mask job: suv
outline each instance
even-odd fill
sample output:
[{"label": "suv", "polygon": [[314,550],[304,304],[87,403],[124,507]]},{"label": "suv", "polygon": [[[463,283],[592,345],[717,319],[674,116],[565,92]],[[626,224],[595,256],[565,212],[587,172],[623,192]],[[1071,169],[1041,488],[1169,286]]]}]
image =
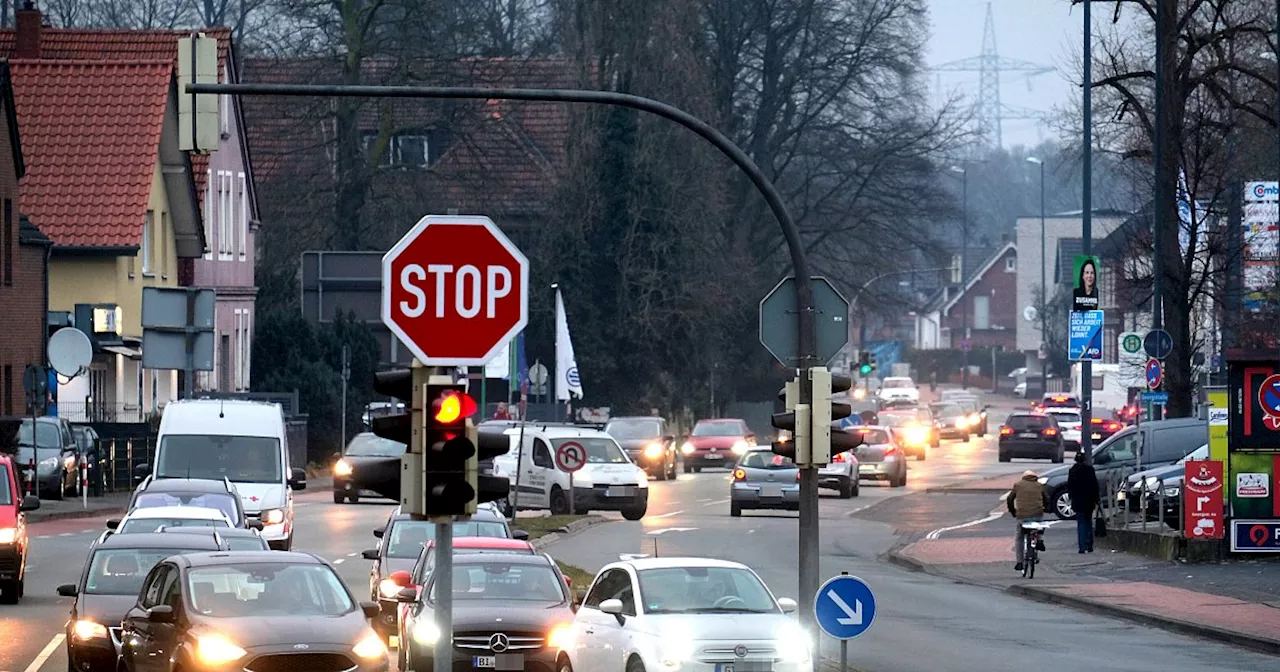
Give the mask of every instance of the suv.
[{"label": "suv", "polygon": [[23,594],[28,542],[26,530],[25,513],[39,508],[40,502],[36,497],[30,496],[23,497],[14,463],[9,455],[0,452],[0,601],[11,604],[17,603]]},{"label": "suv", "polygon": [[1036,406],[1042,410],[1053,408],[1069,409],[1078,413],[1081,412],[1081,406],[1079,400],[1073,394],[1057,393],[1046,393],[1041,400]]},{"label": "suv", "polygon": [[1064,440],[1056,419],[1052,415],[1037,413],[1015,413],[1009,415],[1000,431],[998,445],[998,458],[1000,462],[1008,462],[1013,458],[1050,459],[1054,463],[1062,463],[1064,459]]},{"label": "suv", "polygon": [[[1177,419],[1145,422],[1140,425],[1125,428],[1094,448],[1093,463],[1101,491],[1106,493],[1108,482],[1121,482],[1135,471],[1174,463],[1206,443],[1208,432],[1207,422],[1196,418]],[[1048,493],[1055,513],[1061,519],[1072,519],[1075,515],[1066,486],[1069,468],[1063,465],[1044,472],[1039,479]]]}]

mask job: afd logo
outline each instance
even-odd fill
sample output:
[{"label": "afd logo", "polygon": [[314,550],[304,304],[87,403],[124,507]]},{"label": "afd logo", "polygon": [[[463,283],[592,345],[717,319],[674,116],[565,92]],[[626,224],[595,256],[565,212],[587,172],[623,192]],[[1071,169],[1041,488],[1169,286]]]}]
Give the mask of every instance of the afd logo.
[{"label": "afd logo", "polygon": [[1250,185],[1249,192],[1254,200],[1258,200],[1275,199],[1280,198],[1280,187],[1276,183],[1260,182],[1255,182]]}]

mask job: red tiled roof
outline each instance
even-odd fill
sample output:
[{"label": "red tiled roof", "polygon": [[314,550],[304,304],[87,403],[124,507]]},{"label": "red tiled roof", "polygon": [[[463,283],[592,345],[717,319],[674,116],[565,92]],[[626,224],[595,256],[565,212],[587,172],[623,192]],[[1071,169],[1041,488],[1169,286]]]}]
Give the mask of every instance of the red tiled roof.
[{"label": "red tiled roof", "polygon": [[[176,64],[178,40],[191,35],[192,30],[126,30],[57,28],[44,26],[41,33],[41,60],[113,61],[148,61],[169,60]],[[223,27],[199,29],[207,36],[218,40],[219,72],[225,76],[231,49],[231,29]],[[191,153],[190,158],[198,197],[202,208],[207,179],[209,156],[205,154]],[[16,30],[12,28],[0,29],[0,57],[13,58],[16,47]]]},{"label": "red tiled roof", "polygon": [[139,246],[142,226],[149,199],[174,68],[170,60],[115,62],[14,60],[10,62],[15,102],[27,163],[27,175],[19,185],[23,211],[57,246]]}]

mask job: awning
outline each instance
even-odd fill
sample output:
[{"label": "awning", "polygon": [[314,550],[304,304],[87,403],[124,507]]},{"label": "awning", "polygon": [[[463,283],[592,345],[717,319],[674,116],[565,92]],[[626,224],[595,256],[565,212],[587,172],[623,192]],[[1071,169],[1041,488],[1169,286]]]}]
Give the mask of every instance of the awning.
[{"label": "awning", "polygon": [[134,359],[140,359],[142,355],[141,346],[117,345],[106,345],[100,347],[103,351],[121,355]]}]

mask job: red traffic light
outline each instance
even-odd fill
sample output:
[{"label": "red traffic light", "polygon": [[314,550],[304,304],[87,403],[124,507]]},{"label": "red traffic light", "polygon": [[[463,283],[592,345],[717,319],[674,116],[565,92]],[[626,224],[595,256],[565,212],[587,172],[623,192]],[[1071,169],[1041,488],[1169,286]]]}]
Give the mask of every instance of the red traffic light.
[{"label": "red traffic light", "polygon": [[454,391],[450,391],[441,396],[433,405],[433,417],[438,423],[451,424],[474,414],[477,410],[477,404],[468,395]]}]

